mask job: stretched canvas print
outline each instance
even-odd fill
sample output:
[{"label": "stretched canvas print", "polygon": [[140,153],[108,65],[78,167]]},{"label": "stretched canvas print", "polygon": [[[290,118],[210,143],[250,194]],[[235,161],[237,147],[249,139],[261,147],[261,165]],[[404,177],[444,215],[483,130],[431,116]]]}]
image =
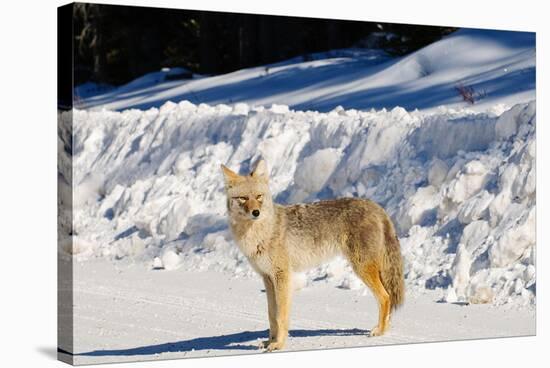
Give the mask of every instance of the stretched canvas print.
[{"label": "stretched canvas print", "polygon": [[75,3],[58,8],[58,358],[72,364],[86,364],[279,352],[534,335],[536,296],[536,194],[535,173],[536,97],[535,34],[527,32],[341,20]]}]

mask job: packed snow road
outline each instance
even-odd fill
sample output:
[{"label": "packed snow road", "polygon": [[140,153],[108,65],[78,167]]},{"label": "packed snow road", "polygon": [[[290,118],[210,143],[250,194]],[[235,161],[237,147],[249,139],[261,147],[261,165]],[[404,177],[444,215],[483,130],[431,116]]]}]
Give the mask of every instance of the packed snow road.
[{"label": "packed snow road", "polygon": [[[262,283],[258,278],[237,278],[229,274],[210,271],[202,272],[151,270],[141,265],[120,261],[115,263],[105,260],[97,260],[74,264],[74,364],[166,359],[259,353],[259,343],[266,338],[268,325],[265,296]],[[382,337],[368,337],[369,328],[375,325],[378,312],[374,298],[366,289],[346,290],[318,282],[312,286],[296,292],[293,301],[290,335],[286,351],[426,342],[479,338],[531,335],[535,334],[535,306],[519,308],[484,305],[464,305],[437,302],[441,299],[441,292],[408,293],[405,305],[395,313],[390,331]]]}]

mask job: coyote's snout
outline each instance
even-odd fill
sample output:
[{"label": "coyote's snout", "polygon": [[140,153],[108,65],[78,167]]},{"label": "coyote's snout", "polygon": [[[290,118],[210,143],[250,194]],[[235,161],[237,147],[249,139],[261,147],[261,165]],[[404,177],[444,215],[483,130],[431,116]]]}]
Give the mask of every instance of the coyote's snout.
[{"label": "coyote's snout", "polygon": [[383,334],[389,326],[390,312],[401,304],[404,298],[404,285],[400,247],[392,222],[383,209],[371,200],[348,198],[285,206],[273,203],[269,187],[269,177],[265,161],[260,160],[250,175],[241,176],[222,165],[225,181],[230,228],[239,247],[263,280],[267,296],[270,331],[268,340],[263,345],[269,351],[283,348],[288,334],[292,273],[314,267],[340,254],[347,258],[355,272],[373,292],[379,304],[379,323],[370,331],[371,337]]}]

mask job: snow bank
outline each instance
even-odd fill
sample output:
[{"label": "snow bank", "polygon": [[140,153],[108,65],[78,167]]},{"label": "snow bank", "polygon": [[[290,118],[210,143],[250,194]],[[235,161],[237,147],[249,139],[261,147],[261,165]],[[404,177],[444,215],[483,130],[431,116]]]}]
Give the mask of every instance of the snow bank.
[{"label": "snow bank", "polygon": [[[529,304],[535,302],[535,103],[521,104],[500,115],[444,110],[429,115],[399,109],[362,112],[338,108],[328,113],[292,111],[285,106],[261,107],[193,104],[183,102],[164,104],[160,109],[92,112],[74,110],[74,205],[74,230],[77,249],[61,249],[84,261],[91,257],[132,258],[156,269],[220,270],[241,277],[254,274],[232,241],[226,223],[225,197],[220,163],[245,173],[260,155],[266,159],[270,167],[272,190],[277,201],[284,203],[345,196],[366,197],[381,203],[391,215],[398,229],[405,261],[405,274],[410,290],[440,289],[449,301]],[[299,287],[315,282],[328,282],[343,288],[362,288],[344,260],[338,259],[306,274]]]}]

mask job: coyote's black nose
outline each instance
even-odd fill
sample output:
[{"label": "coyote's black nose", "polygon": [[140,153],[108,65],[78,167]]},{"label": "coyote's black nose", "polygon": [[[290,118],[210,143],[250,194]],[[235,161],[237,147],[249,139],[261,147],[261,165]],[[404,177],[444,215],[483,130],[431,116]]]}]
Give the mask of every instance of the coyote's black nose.
[{"label": "coyote's black nose", "polygon": [[252,212],[252,214],[254,217],[258,217],[260,215],[260,211],[256,209],[257,210],[253,210]]}]

